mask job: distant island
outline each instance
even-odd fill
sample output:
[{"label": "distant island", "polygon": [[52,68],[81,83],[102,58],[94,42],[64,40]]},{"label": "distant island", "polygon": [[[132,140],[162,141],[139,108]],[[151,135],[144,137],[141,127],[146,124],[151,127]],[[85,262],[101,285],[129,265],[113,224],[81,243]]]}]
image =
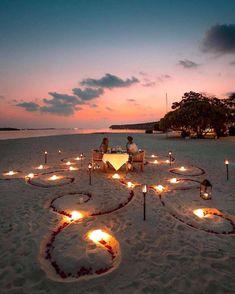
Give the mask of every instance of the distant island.
[{"label": "distant island", "polygon": [[159,130],[159,122],[155,121],[156,122],[149,122],[143,123],[131,124],[113,125],[112,124],[109,128],[114,130],[117,129],[121,129],[138,130],[144,130],[148,131]]},{"label": "distant island", "polygon": [[20,131],[20,129],[16,128],[11,128],[5,127],[7,128],[0,128],[0,131]]},{"label": "distant island", "polygon": [[29,130],[54,130],[57,128],[21,128],[23,129],[15,128],[6,127],[4,128],[0,128],[0,131],[14,131]]}]

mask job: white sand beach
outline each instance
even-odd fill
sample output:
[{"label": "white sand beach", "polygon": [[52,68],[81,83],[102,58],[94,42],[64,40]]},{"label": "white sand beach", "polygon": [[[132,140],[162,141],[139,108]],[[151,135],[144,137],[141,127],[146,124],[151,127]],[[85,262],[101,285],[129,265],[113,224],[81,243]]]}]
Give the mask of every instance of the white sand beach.
[{"label": "white sand beach", "polygon": [[[99,146],[104,134],[80,134],[72,135],[6,140],[0,140],[0,239],[0,293],[83,293],[103,294],[116,293],[134,294],[143,293],[218,293],[234,293],[235,283],[235,137],[229,137],[216,140],[193,140],[170,139],[163,135],[132,134],[139,148],[146,150],[146,163],[143,174],[137,169],[126,174],[124,169],[117,171],[122,180],[113,179],[114,169],[104,173],[99,169],[92,171],[92,185],[89,185],[87,166],[90,161],[91,150]],[[212,200],[204,200],[199,197],[199,183],[206,178],[212,183]],[[125,146],[127,133],[107,134],[111,146]],[[143,221],[143,196],[141,188],[143,184],[153,188],[147,191],[146,202],[146,221]],[[93,240],[89,234],[95,230],[101,230],[106,233],[101,239]],[[44,150],[48,152],[47,169],[36,169],[44,163]],[[166,161],[170,149],[175,160],[171,167]],[[71,211],[78,211],[83,215],[76,220],[71,220]],[[200,218],[192,212],[197,209],[205,209],[204,217]],[[229,160],[229,181],[226,180],[225,158]],[[76,170],[69,170],[65,163],[68,159]],[[36,175],[31,181],[25,180],[25,176],[31,173]],[[135,188],[129,188],[125,185],[129,180],[134,184]],[[86,160],[75,160],[83,152]],[[48,179],[56,174],[59,178],[54,181]],[[185,171],[179,171],[180,166],[185,166]],[[170,178],[176,178],[176,183],[171,183]],[[5,174],[10,171],[16,171],[13,175]],[[155,188],[161,184],[163,190]]]}]

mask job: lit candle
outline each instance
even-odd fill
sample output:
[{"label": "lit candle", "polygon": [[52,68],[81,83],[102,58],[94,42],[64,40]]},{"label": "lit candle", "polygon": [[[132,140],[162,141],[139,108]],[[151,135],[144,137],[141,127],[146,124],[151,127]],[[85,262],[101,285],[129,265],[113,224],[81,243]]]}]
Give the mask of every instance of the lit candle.
[{"label": "lit candle", "polygon": [[164,188],[165,189],[162,185],[158,185],[155,187],[158,192],[163,192]]},{"label": "lit candle", "polygon": [[170,178],[170,183],[174,184],[177,183],[177,179],[176,178],[172,178],[171,180]]},{"label": "lit candle", "polygon": [[71,221],[75,221],[79,219],[83,218],[83,214],[81,212],[77,211],[72,211],[71,214]]},{"label": "lit candle", "polygon": [[68,161],[67,160],[66,165],[70,166],[72,164],[70,163],[72,162]]},{"label": "lit candle", "polygon": [[186,168],[183,166],[182,166],[178,169],[181,171],[186,171]]},{"label": "lit candle", "polygon": [[158,164],[158,160],[154,160],[154,164]]},{"label": "lit candle", "polygon": [[18,173],[14,171],[10,171],[3,174],[7,176],[12,176]]},{"label": "lit candle", "polygon": [[40,165],[36,168],[39,169],[43,169],[43,165]]},{"label": "lit candle", "polygon": [[33,173],[29,173],[29,174],[24,177],[26,178],[31,179],[35,176],[34,175]]},{"label": "lit candle", "polygon": [[120,175],[116,173],[111,177],[114,179],[120,179]]},{"label": "lit candle", "polygon": [[50,181],[54,181],[60,179],[60,177],[56,175],[53,175],[50,177],[49,178]]},{"label": "lit candle", "polygon": [[128,183],[127,181],[127,187],[129,188],[133,188],[134,187],[133,183],[129,181]]},{"label": "lit candle", "polygon": [[170,160],[166,159],[168,160],[164,161],[168,164],[169,162],[170,164]]},{"label": "lit candle", "polygon": [[69,170],[72,171],[78,170],[78,168],[71,166],[69,166]]},{"label": "lit candle", "polygon": [[93,241],[94,243],[98,243],[102,241],[106,241],[105,242],[109,241],[109,240],[111,236],[107,233],[101,230],[102,229],[99,229],[95,230],[89,233],[89,239]]},{"label": "lit candle", "polygon": [[204,216],[206,215],[203,209],[197,209],[193,211],[194,214],[200,218],[206,217]]},{"label": "lit candle", "polygon": [[155,155],[153,154],[150,156],[153,158],[155,158]]}]

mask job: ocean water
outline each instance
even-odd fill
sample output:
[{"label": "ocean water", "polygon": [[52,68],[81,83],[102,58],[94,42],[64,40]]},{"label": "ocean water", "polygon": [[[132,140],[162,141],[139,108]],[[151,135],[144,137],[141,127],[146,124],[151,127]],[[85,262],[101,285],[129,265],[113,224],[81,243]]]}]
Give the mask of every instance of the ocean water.
[{"label": "ocean water", "polygon": [[62,135],[81,134],[104,133],[127,133],[125,132],[132,133],[130,132],[137,133],[142,133],[145,131],[137,130],[112,130],[108,128],[105,128],[101,129],[61,129],[41,130],[29,130],[9,131],[0,131],[0,140],[14,139],[23,138],[35,137],[54,136]]}]

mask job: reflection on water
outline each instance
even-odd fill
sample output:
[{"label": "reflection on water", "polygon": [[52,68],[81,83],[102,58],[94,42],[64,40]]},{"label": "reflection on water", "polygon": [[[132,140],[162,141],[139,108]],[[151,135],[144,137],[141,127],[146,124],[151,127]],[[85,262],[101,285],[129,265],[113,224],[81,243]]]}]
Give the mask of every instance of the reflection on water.
[{"label": "reflection on water", "polygon": [[145,131],[137,130],[113,130],[106,128],[102,128],[104,129],[61,129],[41,130],[29,130],[9,131],[0,131],[0,140],[12,139],[21,138],[37,137],[48,136],[64,135],[75,134],[82,134],[101,133],[108,133],[106,132],[113,133],[130,133],[132,132],[137,133],[141,133]]}]

